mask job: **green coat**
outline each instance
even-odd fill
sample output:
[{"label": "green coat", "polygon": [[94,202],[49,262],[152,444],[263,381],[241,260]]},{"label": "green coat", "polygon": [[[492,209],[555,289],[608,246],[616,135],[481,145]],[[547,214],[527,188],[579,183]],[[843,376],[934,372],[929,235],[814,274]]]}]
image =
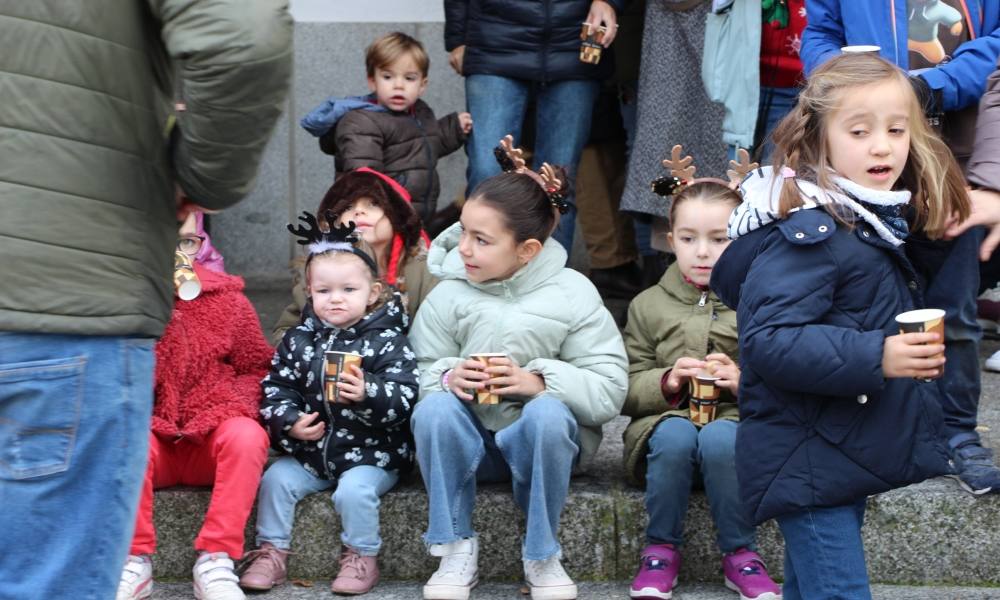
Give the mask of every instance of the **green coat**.
[{"label": "green coat", "polygon": [[[435,238],[427,258],[430,272],[441,280],[421,305],[409,335],[421,372],[421,395],[442,390],[441,379],[444,372],[476,352],[505,352],[523,367],[544,377],[547,393],[567,404],[580,427],[581,464],[596,452],[602,437],[601,426],[619,414],[627,389],[627,358],[620,333],[592,283],[580,273],[564,267],[567,256],[561,245],[550,238],[539,255],[505,282],[469,283],[457,246],[462,227],[457,223]],[[510,398],[495,405],[471,405],[472,409],[487,430],[498,431],[516,421],[529,397]]]},{"label": "green coat", "polygon": [[[0,250],[0,331],[153,337],[160,335],[169,319],[173,302],[172,269],[177,233],[175,185],[179,185],[194,202],[218,210],[237,202],[250,191],[264,147],[284,104],[291,72],[292,23],[285,0],[33,0],[0,2]],[[174,100],[184,100],[188,110],[177,115],[177,127],[168,127]]]},{"label": "green coat", "polygon": [[[736,313],[727,307],[711,292],[703,293],[684,281],[676,262],[667,271],[657,285],[642,292],[630,303],[625,339],[629,362],[629,390],[622,414],[633,418],[624,434],[624,457],[627,479],[633,484],[644,485],[649,438],[658,423],[671,416],[689,417],[686,402],[680,409],[671,409],[662,395],[660,381],[680,357],[702,358],[712,352],[722,352],[738,362]],[[738,420],[738,408],[730,394],[723,390],[716,418]]]}]

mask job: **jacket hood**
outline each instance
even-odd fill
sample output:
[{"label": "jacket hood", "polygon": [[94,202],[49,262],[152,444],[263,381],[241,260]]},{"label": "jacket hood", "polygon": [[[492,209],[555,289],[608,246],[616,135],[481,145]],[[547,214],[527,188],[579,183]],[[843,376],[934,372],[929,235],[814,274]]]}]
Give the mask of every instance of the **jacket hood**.
[{"label": "jacket hood", "polygon": [[339,120],[346,114],[352,110],[368,110],[387,113],[388,109],[378,104],[374,94],[338,98],[330,97],[301,119],[300,124],[306,131],[316,137],[321,137],[334,128]]},{"label": "jacket hood", "polygon": [[509,292],[515,295],[525,294],[538,287],[561,272],[567,262],[567,254],[560,243],[550,237],[544,244],[542,252],[508,279],[503,281],[473,282],[468,279],[462,258],[457,249],[462,230],[461,223],[455,223],[435,238],[428,253],[427,263],[429,272],[440,280],[453,279],[465,281],[470,285],[487,293],[501,295]]},{"label": "jacket hood", "polygon": [[[404,308],[401,292],[393,291],[390,298],[380,307],[374,311],[367,314],[356,324],[342,330],[354,334],[355,337],[359,337],[369,332],[391,329],[403,333],[409,324],[409,318]],[[302,320],[298,328],[314,332],[340,329],[334,326],[326,324],[316,316],[310,298],[302,309]]]}]

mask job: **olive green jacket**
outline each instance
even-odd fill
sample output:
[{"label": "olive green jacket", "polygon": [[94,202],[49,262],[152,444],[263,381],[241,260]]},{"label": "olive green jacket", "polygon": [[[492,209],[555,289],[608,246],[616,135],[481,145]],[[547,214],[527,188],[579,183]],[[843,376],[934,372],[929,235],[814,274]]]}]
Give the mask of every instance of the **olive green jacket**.
[{"label": "olive green jacket", "polygon": [[[661,392],[661,379],[681,357],[704,358],[708,353],[721,352],[738,362],[736,315],[711,292],[702,292],[684,280],[675,262],[657,284],[638,295],[630,304],[624,338],[629,361],[629,388],[622,414],[633,418],[624,433],[624,458],[627,478],[632,484],[644,485],[649,436],[661,421],[671,416],[688,417],[686,402],[672,409]],[[737,420],[738,409],[731,394],[723,390],[716,418]]]},{"label": "olive green jacket", "polygon": [[[0,5],[0,277],[0,331],[153,337],[160,335],[172,312],[172,262],[177,237],[176,184],[196,203],[214,210],[236,203],[250,191],[266,141],[282,110],[291,73],[292,23],[285,0],[1,0]],[[168,127],[175,99],[187,103],[175,127]]]}]

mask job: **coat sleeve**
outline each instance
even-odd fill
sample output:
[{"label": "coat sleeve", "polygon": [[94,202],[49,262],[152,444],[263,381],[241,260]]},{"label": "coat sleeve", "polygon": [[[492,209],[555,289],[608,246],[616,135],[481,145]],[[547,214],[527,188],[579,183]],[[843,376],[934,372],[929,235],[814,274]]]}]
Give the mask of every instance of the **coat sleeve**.
[{"label": "coat sleeve", "polygon": [[420,373],[420,391],[422,395],[433,392],[442,391],[441,378],[444,372],[457,366],[462,360],[459,355],[462,349],[455,336],[455,331],[439,313],[437,303],[439,297],[437,293],[432,293],[421,306],[414,321],[410,334]]},{"label": "coat sleeve", "polygon": [[361,422],[370,427],[380,429],[397,427],[408,420],[419,389],[419,382],[416,358],[405,335],[397,334],[392,337],[380,338],[381,343],[374,348],[375,354],[369,368],[365,368],[365,381],[366,395],[364,400],[352,407]]},{"label": "coat sleeve", "polygon": [[468,0],[445,0],[444,4],[445,16],[445,49],[449,52],[455,48],[466,44],[466,32],[468,9]]},{"label": "coat sleeve", "polygon": [[574,296],[579,308],[578,316],[561,346],[558,359],[542,358],[531,360],[523,367],[529,371],[539,373],[544,379],[547,392],[562,400],[572,411],[579,424],[586,426],[599,426],[609,421],[619,414],[625,399],[628,383],[626,354],[621,335],[611,315],[603,305],[596,291],[592,288]]},{"label": "coat sleeve", "polygon": [[441,142],[442,146],[440,156],[444,156],[452,153],[462,148],[466,140],[466,135],[462,130],[457,112],[446,115],[438,120],[438,128],[441,134]]},{"label": "coat sleeve", "polygon": [[342,117],[335,130],[335,143],[337,150],[338,170],[344,172],[363,167],[368,167],[380,172],[384,172],[384,166],[383,135],[377,124],[362,110],[353,110]]},{"label": "coat sleeve", "polygon": [[[739,309],[741,363],[755,371],[767,384],[789,391],[809,394],[854,396],[882,388],[884,384],[881,366],[884,331],[861,331],[851,328],[819,324],[821,319],[835,309],[833,300],[838,281],[838,263],[828,244],[792,245],[779,234],[769,238],[747,273]],[[789,273],[796,275],[789,281]]]},{"label": "coat sleeve", "polygon": [[843,29],[840,5],[840,0],[806,0],[805,4],[808,17],[806,27],[803,33],[800,55],[803,65],[803,73],[808,74],[829,59],[841,53],[841,48],[847,44]]},{"label": "coat sleeve", "polygon": [[974,149],[967,167],[967,178],[974,185],[1000,192],[1000,61],[998,61],[997,68],[989,78],[986,92],[981,101],[977,123]]},{"label": "coat sleeve", "polygon": [[997,60],[1000,55],[1000,27],[992,31],[984,31],[981,36],[962,44],[956,51],[951,60],[919,74],[925,79],[931,89],[940,90],[942,96],[943,110],[947,111],[958,110],[977,103],[983,95],[987,79],[996,68]]},{"label": "coat sleeve", "polygon": [[160,35],[181,83],[187,110],[178,115],[178,132],[172,148],[174,166],[179,184],[190,198],[205,208],[218,209],[234,204],[250,192],[267,141],[285,103],[292,69],[292,21],[286,0],[146,0],[154,17],[161,25]]},{"label": "coat sleeve", "polygon": [[269,373],[262,381],[263,397],[260,408],[260,413],[271,440],[272,446],[279,451],[291,454],[300,449],[306,442],[289,437],[288,432],[297,420],[304,412],[304,401],[301,391],[303,378],[307,376],[310,365],[299,360],[291,348],[291,341],[294,337],[294,330],[285,335],[273,356]]},{"label": "coat sleeve", "polygon": [[634,418],[659,414],[670,408],[662,393],[660,383],[664,375],[671,368],[659,366],[656,359],[656,341],[647,334],[653,330],[649,325],[643,311],[639,309],[639,305],[634,300],[629,309],[624,338],[629,364],[629,381],[628,390],[622,414]]}]

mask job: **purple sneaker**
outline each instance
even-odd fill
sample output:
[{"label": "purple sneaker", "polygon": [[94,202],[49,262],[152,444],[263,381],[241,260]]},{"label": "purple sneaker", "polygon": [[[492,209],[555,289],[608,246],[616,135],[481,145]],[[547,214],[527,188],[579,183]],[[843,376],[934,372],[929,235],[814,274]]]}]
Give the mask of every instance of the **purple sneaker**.
[{"label": "purple sneaker", "polygon": [[780,587],[774,583],[767,573],[766,566],[760,556],[755,552],[743,548],[723,557],[723,567],[726,587],[740,594],[740,600],[780,600],[782,596]]},{"label": "purple sneaker", "polygon": [[630,587],[630,597],[635,599],[650,600],[668,600],[672,598],[672,589],[677,585],[677,577],[680,566],[680,554],[671,544],[647,545],[642,553],[640,568]]}]

